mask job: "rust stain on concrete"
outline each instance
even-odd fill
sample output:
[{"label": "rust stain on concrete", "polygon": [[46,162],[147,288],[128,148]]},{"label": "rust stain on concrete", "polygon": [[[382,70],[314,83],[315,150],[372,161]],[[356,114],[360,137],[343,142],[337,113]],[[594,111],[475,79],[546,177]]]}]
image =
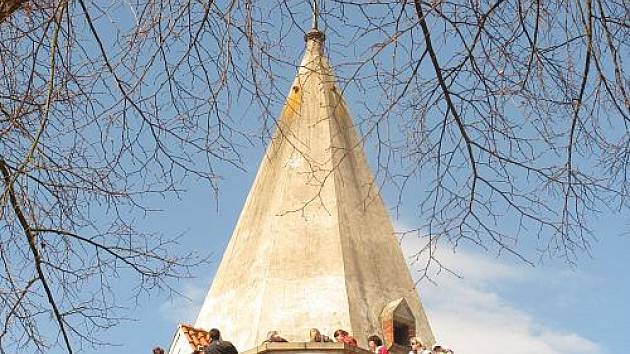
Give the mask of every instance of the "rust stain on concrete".
[{"label": "rust stain on concrete", "polygon": [[302,90],[299,86],[295,85],[291,88],[291,91],[287,98],[283,111],[282,115],[287,118],[291,118],[299,114],[301,108],[302,98]]}]

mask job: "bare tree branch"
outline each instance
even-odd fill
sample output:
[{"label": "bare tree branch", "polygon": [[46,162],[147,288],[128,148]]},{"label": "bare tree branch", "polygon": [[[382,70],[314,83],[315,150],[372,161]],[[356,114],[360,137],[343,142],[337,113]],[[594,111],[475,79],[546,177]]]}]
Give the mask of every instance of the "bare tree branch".
[{"label": "bare tree branch", "polygon": [[28,2],[25,0],[2,0],[0,3],[0,24],[1,24],[16,11],[26,4]]}]

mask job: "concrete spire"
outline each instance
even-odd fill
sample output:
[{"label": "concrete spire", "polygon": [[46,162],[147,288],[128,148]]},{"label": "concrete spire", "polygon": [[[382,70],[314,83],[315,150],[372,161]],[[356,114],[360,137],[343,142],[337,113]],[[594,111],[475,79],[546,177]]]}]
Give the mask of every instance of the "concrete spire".
[{"label": "concrete spire", "polygon": [[334,74],[323,52],[324,34],[314,28],[306,36],[306,51],[278,122],[277,130],[265,154],[232,236],[195,324],[199,328],[217,328],[241,350],[247,350],[261,343],[268,331],[276,330],[289,341],[308,341],[309,329],[315,327],[328,336],[337,328],[347,329],[365,348],[367,335],[379,334],[392,342],[392,313],[411,320],[416,333],[429,344],[434,340],[409,271],[399,246],[387,211],[380,197],[340,90],[336,86]]}]

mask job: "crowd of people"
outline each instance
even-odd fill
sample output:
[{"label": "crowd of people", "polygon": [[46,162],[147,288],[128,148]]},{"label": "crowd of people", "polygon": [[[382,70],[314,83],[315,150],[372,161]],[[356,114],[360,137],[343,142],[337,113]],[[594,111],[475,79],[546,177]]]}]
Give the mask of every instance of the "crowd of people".
[{"label": "crowd of people", "polygon": [[[221,335],[219,329],[213,328],[208,333],[208,337],[209,344],[203,347],[198,348],[196,352],[207,354],[238,354],[237,350],[232,343],[221,339]],[[411,337],[409,341],[410,350],[408,354],[455,354],[452,350],[445,347],[440,344],[435,344],[429,349],[424,345],[419,337]],[[390,354],[382,339],[377,335],[372,335],[367,338],[369,351],[375,354]],[[342,329],[339,329],[334,332],[334,340],[339,343],[344,343],[353,346],[358,346],[357,340],[346,331]],[[310,342],[334,342],[329,337],[321,334],[319,330],[315,328],[310,328]],[[287,342],[287,340],[280,336],[277,331],[270,331],[263,343],[278,342]],[[164,354],[164,350],[158,347],[153,349],[153,354]]]},{"label": "crowd of people", "polygon": [[[419,337],[411,337],[409,340],[410,349],[409,354],[454,354],[453,350],[447,348],[439,344],[435,344],[429,349],[424,345]],[[390,354],[386,346],[384,346],[383,340],[377,335],[372,335],[367,338],[369,351],[375,354]],[[350,345],[357,346],[357,342],[355,338],[349,335],[347,331],[340,329],[334,332],[334,337],[337,342],[342,342]]]}]

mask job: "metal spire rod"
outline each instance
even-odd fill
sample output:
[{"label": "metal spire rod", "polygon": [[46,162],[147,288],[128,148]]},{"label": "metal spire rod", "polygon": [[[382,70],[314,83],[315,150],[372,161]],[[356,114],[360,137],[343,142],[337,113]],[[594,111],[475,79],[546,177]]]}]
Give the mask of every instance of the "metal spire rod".
[{"label": "metal spire rod", "polygon": [[322,0],[312,0],[308,3],[310,3],[312,11],[312,29],[304,35],[305,41],[307,42],[311,40],[318,40],[321,44],[325,40],[325,36],[319,29],[319,18],[320,14],[319,10],[318,1]]},{"label": "metal spire rod", "polygon": [[312,28],[317,29],[318,29],[319,11],[317,0],[312,0],[312,7],[313,15],[312,24]]}]

